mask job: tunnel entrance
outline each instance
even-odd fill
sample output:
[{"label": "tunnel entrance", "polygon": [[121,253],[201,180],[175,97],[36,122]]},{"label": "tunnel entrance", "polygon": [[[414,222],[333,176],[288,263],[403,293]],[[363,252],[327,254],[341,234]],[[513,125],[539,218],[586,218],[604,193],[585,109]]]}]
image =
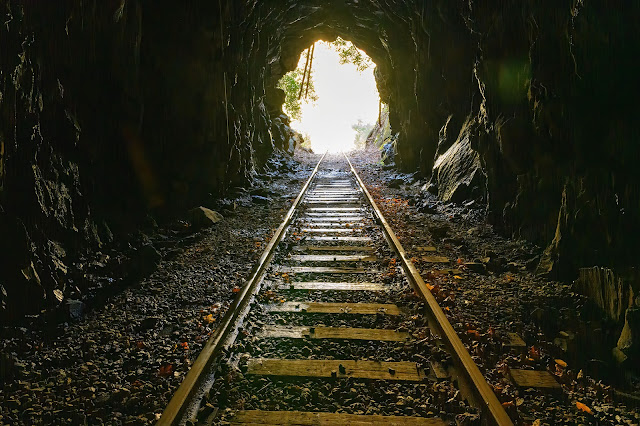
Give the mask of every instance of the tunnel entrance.
[{"label": "tunnel entrance", "polygon": [[302,146],[318,152],[342,152],[364,147],[368,134],[380,119],[381,105],[374,75],[375,64],[367,54],[354,46],[351,42],[338,37],[335,41],[318,40],[301,53],[296,69],[283,76],[278,85],[286,94],[283,111],[292,118],[291,127],[302,136]]}]

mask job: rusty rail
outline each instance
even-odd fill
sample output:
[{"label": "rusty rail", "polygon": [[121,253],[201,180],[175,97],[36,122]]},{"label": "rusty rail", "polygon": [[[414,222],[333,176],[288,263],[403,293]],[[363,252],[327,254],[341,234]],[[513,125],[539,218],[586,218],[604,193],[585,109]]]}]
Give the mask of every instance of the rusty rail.
[{"label": "rusty rail", "polygon": [[212,362],[222,349],[227,339],[232,332],[240,314],[248,304],[258,288],[259,283],[275,252],[276,247],[283,237],[286,229],[290,223],[297,208],[318,171],[319,167],[326,156],[326,152],[317,164],[277,230],[261,256],[246,282],[231,305],[230,305],[219,326],[207,342],[183,381],[168,404],[157,424],[162,425],[173,425],[179,423],[193,396],[198,389]]},{"label": "rusty rail", "polygon": [[375,213],[376,219],[382,227],[389,242],[400,259],[402,267],[408,279],[418,294],[420,294],[426,302],[431,314],[435,321],[439,333],[449,348],[452,355],[471,385],[475,396],[482,405],[484,415],[488,417],[484,419],[492,424],[508,426],[513,424],[500,402],[466,349],[418,271],[409,258],[401,244],[380,210],[346,154],[345,155],[351,170]]}]

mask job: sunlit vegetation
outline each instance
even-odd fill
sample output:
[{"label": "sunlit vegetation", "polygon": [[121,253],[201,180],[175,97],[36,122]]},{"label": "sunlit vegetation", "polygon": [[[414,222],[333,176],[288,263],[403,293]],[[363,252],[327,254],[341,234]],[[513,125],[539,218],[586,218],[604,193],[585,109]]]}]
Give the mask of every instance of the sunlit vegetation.
[{"label": "sunlit vegetation", "polygon": [[351,126],[356,133],[355,140],[355,144],[356,148],[363,148],[365,145],[368,137],[370,133],[374,128],[374,124],[370,123],[365,123],[361,120],[357,120],[359,121],[355,124]]},{"label": "sunlit vegetation", "polygon": [[[338,54],[338,61],[340,65],[353,65],[355,69],[361,75],[375,66],[372,60],[363,52],[350,42],[338,37],[336,40],[330,43],[318,42],[313,46],[302,52],[296,69],[284,75],[277,86],[285,92],[285,101],[283,105],[283,110],[294,121],[303,121],[303,105],[315,105],[319,98],[315,83],[315,72],[319,63],[313,60],[321,60],[317,52],[318,43],[322,44]],[[356,122],[349,125],[355,134],[353,142],[358,149],[364,147],[370,132],[374,129],[375,124],[368,119],[364,120],[359,118]],[[310,134],[305,134],[306,145],[310,143]]]},{"label": "sunlit vegetation", "polygon": [[346,64],[351,63],[357,67],[358,71],[363,72],[374,65],[373,61],[363,52],[350,42],[338,37],[334,42],[330,43],[330,47],[337,51],[340,56],[340,64]]},{"label": "sunlit vegetation", "polygon": [[[304,64],[302,67],[298,66],[295,70],[290,72],[283,76],[277,87],[285,91],[286,97],[285,95],[284,111],[294,120],[301,120],[301,92],[304,69]],[[313,71],[311,71],[307,90],[307,82],[305,81],[304,93],[309,101],[316,102],[317,98],[313,81]]]}]

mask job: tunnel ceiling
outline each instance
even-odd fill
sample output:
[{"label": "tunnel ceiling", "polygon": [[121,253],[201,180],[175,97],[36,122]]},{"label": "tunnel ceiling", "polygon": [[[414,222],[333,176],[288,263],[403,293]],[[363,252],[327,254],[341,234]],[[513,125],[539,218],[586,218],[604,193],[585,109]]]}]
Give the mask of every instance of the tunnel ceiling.
[{"label": "tunnel ceiling", "polygon": [[68,288],[64,267],[82,249],[109,244],[113,237],[139,229],[148,214],[170,216],[223,194],[230,188],[247,183],[275,149],[286,149],[292,132],[281,109],[283,95],[275,87],[280,77],[295,67],[301,51],[317,39],[346,38],[365,51],[376,62],[378,88],[384,101],[390,105],[390,121],[397,138],[398,167],[431,178],[432,190],[445,199],[481,195],[486,204],[489,220],[504,232],[548,246],[538,272],[567,278],[575,275],[580,267],[598,264],[620,269],[636,264],[640,231],[639,149],[635,93],[640,92],[635,63],[640,44],[632,17],[639,15],[638,1],[612,6],[606,1],[559,1],[549,5],[533,1],[401,0],[266,1],[250,0],[195,1],[183,4],[142,0],[38,2],[7,0],[0,7],[4,24],[1,30],[0,86],[0,226],[3,250],[11,253],[2,259],[0,282],[10,299],[24,298],[54,305]]}]

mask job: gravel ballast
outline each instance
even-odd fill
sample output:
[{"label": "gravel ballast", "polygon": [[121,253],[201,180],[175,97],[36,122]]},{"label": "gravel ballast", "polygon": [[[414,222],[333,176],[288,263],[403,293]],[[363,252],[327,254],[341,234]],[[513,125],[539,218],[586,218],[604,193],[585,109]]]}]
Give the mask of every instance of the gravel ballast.
[{"label": "gravel ballast", "polygon": [[[296,153],[297,164],[281,158],[247,190],[238,190],[232,197],[212,203],[211,209],[222,213],[223,220],[195,232],[180,221],[157,230],[149,239],[162,257],[155,273],[123,289],[116,289],[102,302],[87,300],[69,302],[67,320],[53,323],[37,318],[2,330],[3,387],[0,391],[0,424],[154,424],[251,270],[320,156]],[[613,385],[595,371],[605,363],[575,355],[584,339],[583,300],[568,283],[550,281],[532,272],[541,250],[524,242],[501,237],[486,223],[480,200],[461,205],[441,203],[423,189],[426,182],[379,164],[379,153],[373,149],[352,154],[351,160],[426,282],[435,285],[433,292],[454,327],[512,419],[520,425],[593,424],[639,424],[640,413],[617,397]],[[219,419],[229,419],[235,410],[259,409],[266,410],[289,409],[371,414],[436,416],[448,419],[474,418],[475,410],[467,406],[451,382],[432,380],[419,384],[397,383],[382,387],[348,379],[324,380],[313,378],[296,381],[245,375],[248,356],[294,359],[368,359],[415,362],[428,368],[430,361],[448,362],[448,356],[430,335],[417,298],[398,269],[391,275],[393,256],[368,215],[362,233],[372,237],[386,274],[384,292],[310,291],[279,288],[285,282],[310,278],[322,282],[323,275],[287,274],[270,269],[261,292],[234,347],[236,369],[220,364],[216,382],[207,397],[203,418],[220,408]],[[342,342],[301,339],[257,339],[251,334],[268,322],[286,326],[341,326],[406,330],[426,338],[407,344]],[[262,306],[282,301],[395,303],[412,314],[400,316],[370,316],[305,314],[267,312]],[[516,387],[509,372],[516,369],[549,371],[563,388],[558,392]],[[300,243],[301,227],[294,224],[284,242],[290,246]],[[508,333],[516,333],[525,341],[525,348],[508,348]],[[375,274],[355,274],[344,281],[374,281]],[[286,266],[293,265],[283,248],[274,260]],[[371,266],[355,262],[352,266]]]},{"label": "gravel ballast", "polygon": [[[183,221],[160,229],[150,237],[163,258],[155,272],[148,277],[117,293],[110,295],[101,306],[83,310],[65,322],[43,324],[38,319],[17,327],[4,327],[0,350],[11,366],[11,376],[6,378],[0,393],[0,424],[148,424],[156,422],[202,347],[241,285],[313,168],[276,155],[265,173],[259,176],[251,189],[236,191],[235,197],[217,202],[224,219],[196,233],[185,229]],[[264,194],[266,201],[253,202],[253,194]],[[96,302],[86,300],[88,306]]]}]

